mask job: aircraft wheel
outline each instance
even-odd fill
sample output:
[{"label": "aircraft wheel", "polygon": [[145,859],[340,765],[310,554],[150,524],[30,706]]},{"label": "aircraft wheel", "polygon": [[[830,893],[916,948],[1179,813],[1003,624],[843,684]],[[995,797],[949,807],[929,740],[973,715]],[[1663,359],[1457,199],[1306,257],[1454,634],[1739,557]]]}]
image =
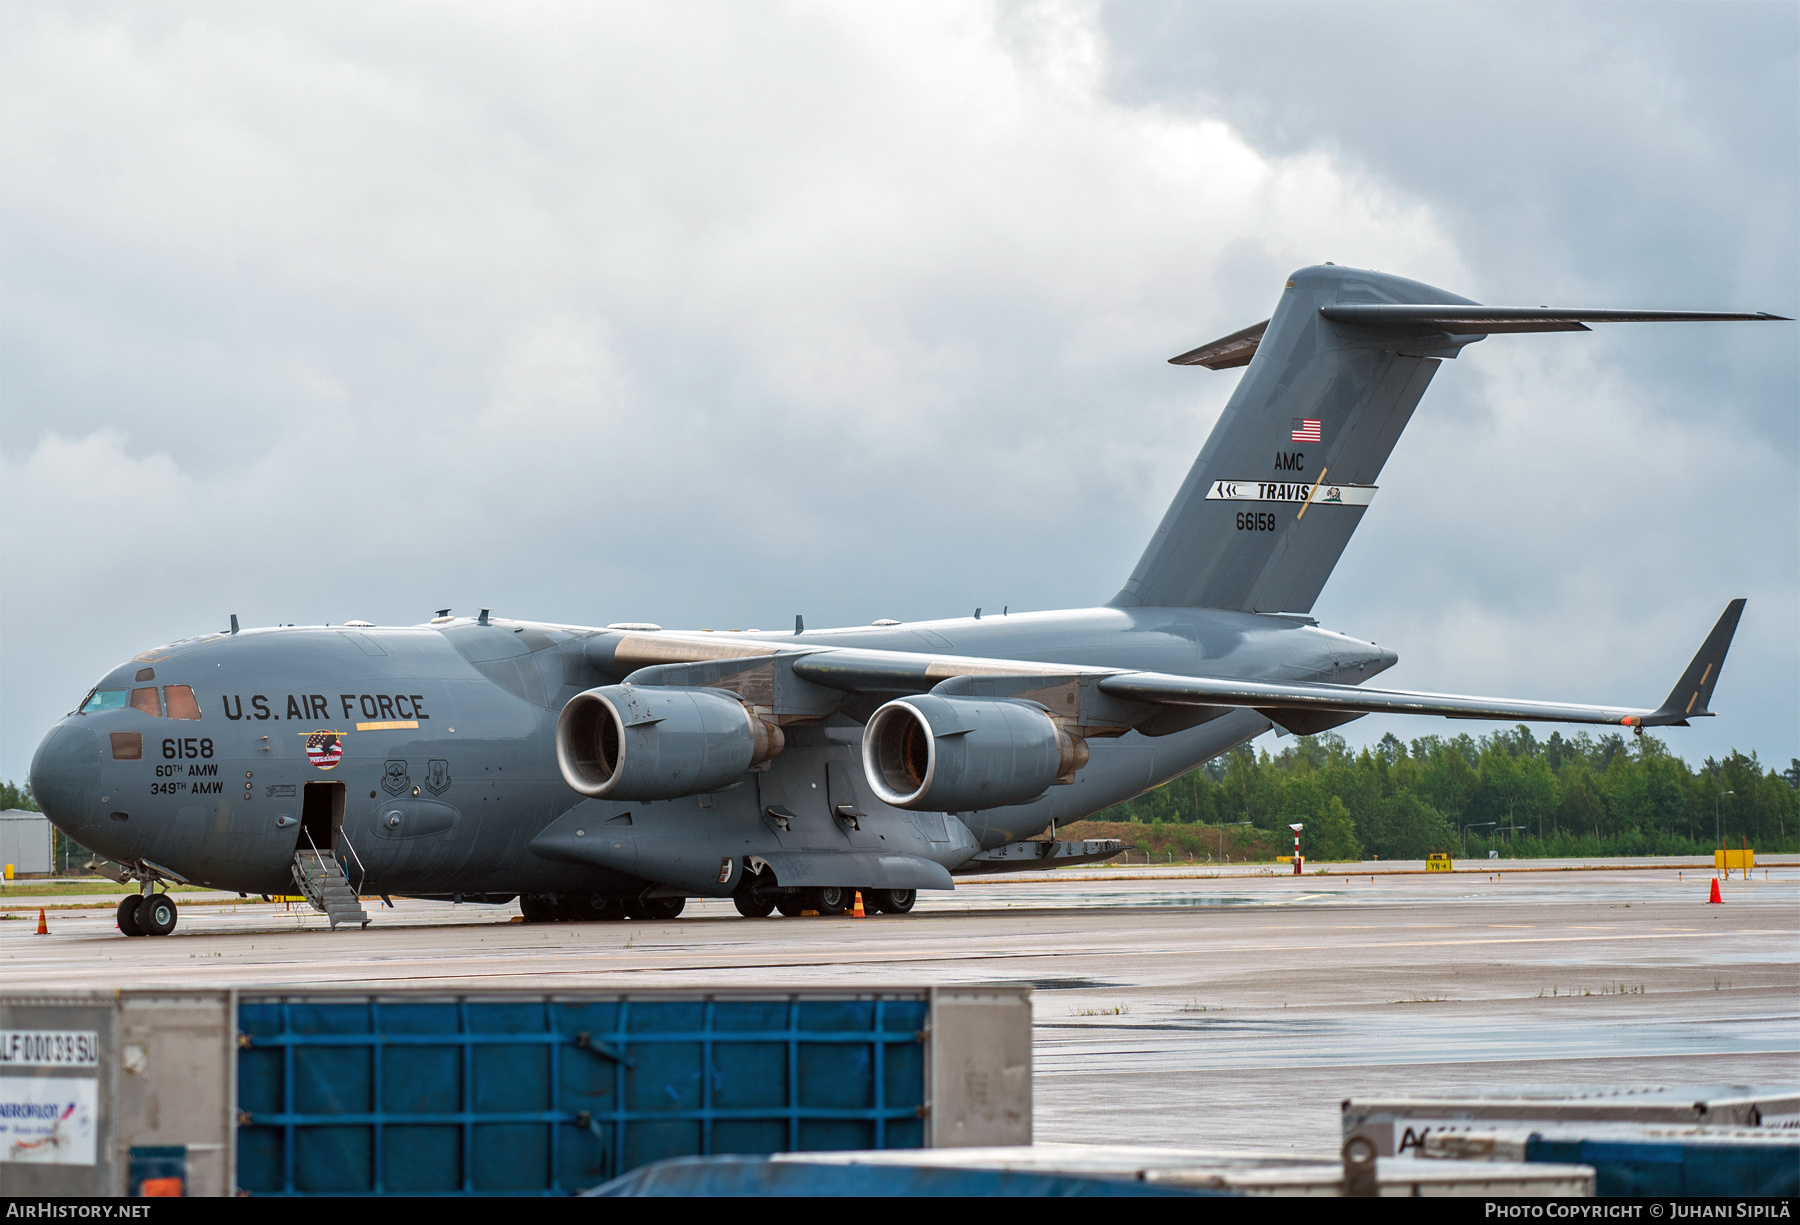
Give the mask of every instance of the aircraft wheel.
[{"label": "aircraft wheel", "polygon": [[519,901],[522,915],[527,923],[541,923],[557,921],[557,908],[550,895],[538,894],[520,894]]},{"label": "aircraft wheel", "polygon": [[682,897],[661,897],[659,898],[641,898],[630,903],[627,912],[629,917],[637,919],[658,921],[676,918],[684,910],[686,899]]},{"label": "aircraft wheel", "polygon": [[741,916],[748,918],[761,918],[769,916],[777,904],[775,898],[766,891],[758,891],[739,892],[733,898],[734,905]]},{"label": "aircraft wheel", "polygon": [[[912,889],[874,890],[874,896],[878,899],[882,912],[893,914],[902,914],[910,912],[916,903],[917,891]],[[869,894],[865,893],[865,909]]]},{"label": "aircraft wheel", "polygon": [[775,899],[775,908],[785,917],[799,917],[805,909],[811,908],[800,894],[804,891],[791,891]]},{"label": "aircraft wheel", "polygon": [[624,919],[628,911],[625,899],[612,896],[596,894],[570,898],[564,904],[563,917],[572,921],[607,921]]},{"label": "aircraft wheel", "polygon": [[146,934],[138,921],[138,911],[140,895],[126,895],[121,901],[117,909],[116,918],[117,925],[122,934],[129,937],[138,937]]},{"label": "aircraft wheel", "polygon": [[853,891],[843,887],[818,887],[809,891],[811,895],[811,904],[808,908],[817,910],[821,915],[841,915],[853,904]]},{"label": "aircraft wheel", "polygon": [[169,934],[175,929],[178,919],[177,905],[166,894],[156,893],[140,900],[137,915],[138,924],[146,935],[161,936]]}]

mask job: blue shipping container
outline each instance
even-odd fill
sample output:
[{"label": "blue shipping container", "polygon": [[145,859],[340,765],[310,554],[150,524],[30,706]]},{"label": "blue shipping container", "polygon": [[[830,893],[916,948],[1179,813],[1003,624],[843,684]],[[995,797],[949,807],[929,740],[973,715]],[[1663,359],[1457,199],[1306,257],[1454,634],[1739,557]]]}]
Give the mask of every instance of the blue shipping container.
[{"label": "blue shipping container", "polygon": [[1629,1140],[1531,1136],[1525,1145],[1526,1161],[1591,1165],[1596,1171],[1596,1195],[1602,1197],[1792,1197],[1800,1193],[1800,1136],[1788,1145],[1778,1141],[1793,1134],[1776,1132],[1770,1143],[1683,1142],[1680,1138]]},{"label": "blue shipping container", "polygon": [[467,996],[323,992],[239,995],[237,1187],[254,1194],[565,1194],[598,1185],[645,1164],[674,1157],[814,1150],[920,1148],[925,1142],[927,992],[707,994],[506,996],[489,991]]}]

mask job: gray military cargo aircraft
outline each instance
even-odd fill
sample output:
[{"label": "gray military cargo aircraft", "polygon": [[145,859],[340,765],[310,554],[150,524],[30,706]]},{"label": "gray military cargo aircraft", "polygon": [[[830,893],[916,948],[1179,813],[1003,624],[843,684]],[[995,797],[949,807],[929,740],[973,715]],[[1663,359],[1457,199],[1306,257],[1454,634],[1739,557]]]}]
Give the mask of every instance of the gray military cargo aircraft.
[{"label": "gray military cargo aircraft", "polygon": [[1375,480],[1440,363],[1492,333],[1587,330],[1588,322],[1774,320],[1761,314],[1488,307],[1402,277],[1324,264],[1294,273],[1269,320],[1171,359],[1175,364],[1248,369],[1125,586],[1102,607],[812,631],[677,632],[637,623],[593,628],[441,614],[421,625],[232,628],[151,649],[110,671],[45,738],[30,767],[34,793],[53,822],[139,891],[120,904],[117,924],[126,935],[165,934],[177,923],[166,880],[267,895],[300,889],[332,922],[368,922],[357,897],[395,895],[521,905],[528,921],[675,917],[690,896],[732,898],[744,916],[842,911],[856,889],[879,911],[908,912],[919,889],[952,889],[955,876],[1104,860],[1119,844],[1055,841],[1054,828],[1151,789],[1272,728],[1313,734],[1373,712],[1652,727],[1704,717],[1744,601],[1733,599],[1665,700],[1641,709],[1381,690],[1363,684],[1398,661],[1393,650],[1322,629],[1307,614],[1376,492]]}]

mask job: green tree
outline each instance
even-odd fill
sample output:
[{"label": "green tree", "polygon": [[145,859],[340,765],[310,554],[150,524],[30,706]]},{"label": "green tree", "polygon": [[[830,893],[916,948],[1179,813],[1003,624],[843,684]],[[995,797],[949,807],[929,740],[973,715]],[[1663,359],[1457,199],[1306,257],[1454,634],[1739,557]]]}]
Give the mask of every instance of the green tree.
[{"label": "green tree", "polygon": [[1443,815],[1412,791],[1398,791],[1383,798],[1378,810],[1365,822],[1359,823],[1365,847],[1373,854],[1385,859],[1424,859],[1432,853],[1454,853],[1458,848],[1456,830]]},{"label": "green tree", "polygon": [[[1275,755],[1244,746],[1173,782],[1097,815],[1100,821],[1160,823],[1156,844],[1181,852],[1190,845],[1177,826],[1207,825],[1193,834],[1199,852],[1219,850],[1216,824],[1249,820],[1262,832],[1253,842],[1259,854],[1272,855],[1287,839],[1285,824],[1298,820],[1308,825],[1310,854],[1317,858],[1353,857],[1369,851],[1383,858],[1421,858],[1432,852],[1460,850],[1464,825],[1491,822],[1509,831],[1493,840],[1502,855],[1523,857],[1641,854],[1704,855],[1712,850],[1715,797],[1725,842],[1771,852],[1800,850],[1800,762],[1780,773],[1737,751],[1693,770],[1657,737],[1552,733],[1541,741],[1525,726],[1481,736],[1421,737],[1405,745],[1392,736],[1354,756],[1336,733],[1282,740]],[[1488,829],[1476,830],[1483,852],[1489,844]]]},{"label": "green tree", "polygon": [[1356,827],[1350,813],[1339,796],[1334,795],[1329,797],[1324,806],[1315,812],[1303,831],[1302,851],[1309,849],[1311,857],[1323,861],[1354,862],[1363,859],[1363,849],[1356,835]]}]

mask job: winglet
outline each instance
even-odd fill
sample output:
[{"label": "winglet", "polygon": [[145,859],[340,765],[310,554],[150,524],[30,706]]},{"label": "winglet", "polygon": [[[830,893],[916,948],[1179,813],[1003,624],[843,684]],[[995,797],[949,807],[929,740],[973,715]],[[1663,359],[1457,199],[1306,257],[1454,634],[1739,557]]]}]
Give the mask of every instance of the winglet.
[{"label": "winglet", "polygon": [[1710,716],[1709,702],[1746,601],[1741,597],[1730,602],[1675,687],[1658,710],[1643,719],[1644,726],[1684,725],[1690,717]]}]

